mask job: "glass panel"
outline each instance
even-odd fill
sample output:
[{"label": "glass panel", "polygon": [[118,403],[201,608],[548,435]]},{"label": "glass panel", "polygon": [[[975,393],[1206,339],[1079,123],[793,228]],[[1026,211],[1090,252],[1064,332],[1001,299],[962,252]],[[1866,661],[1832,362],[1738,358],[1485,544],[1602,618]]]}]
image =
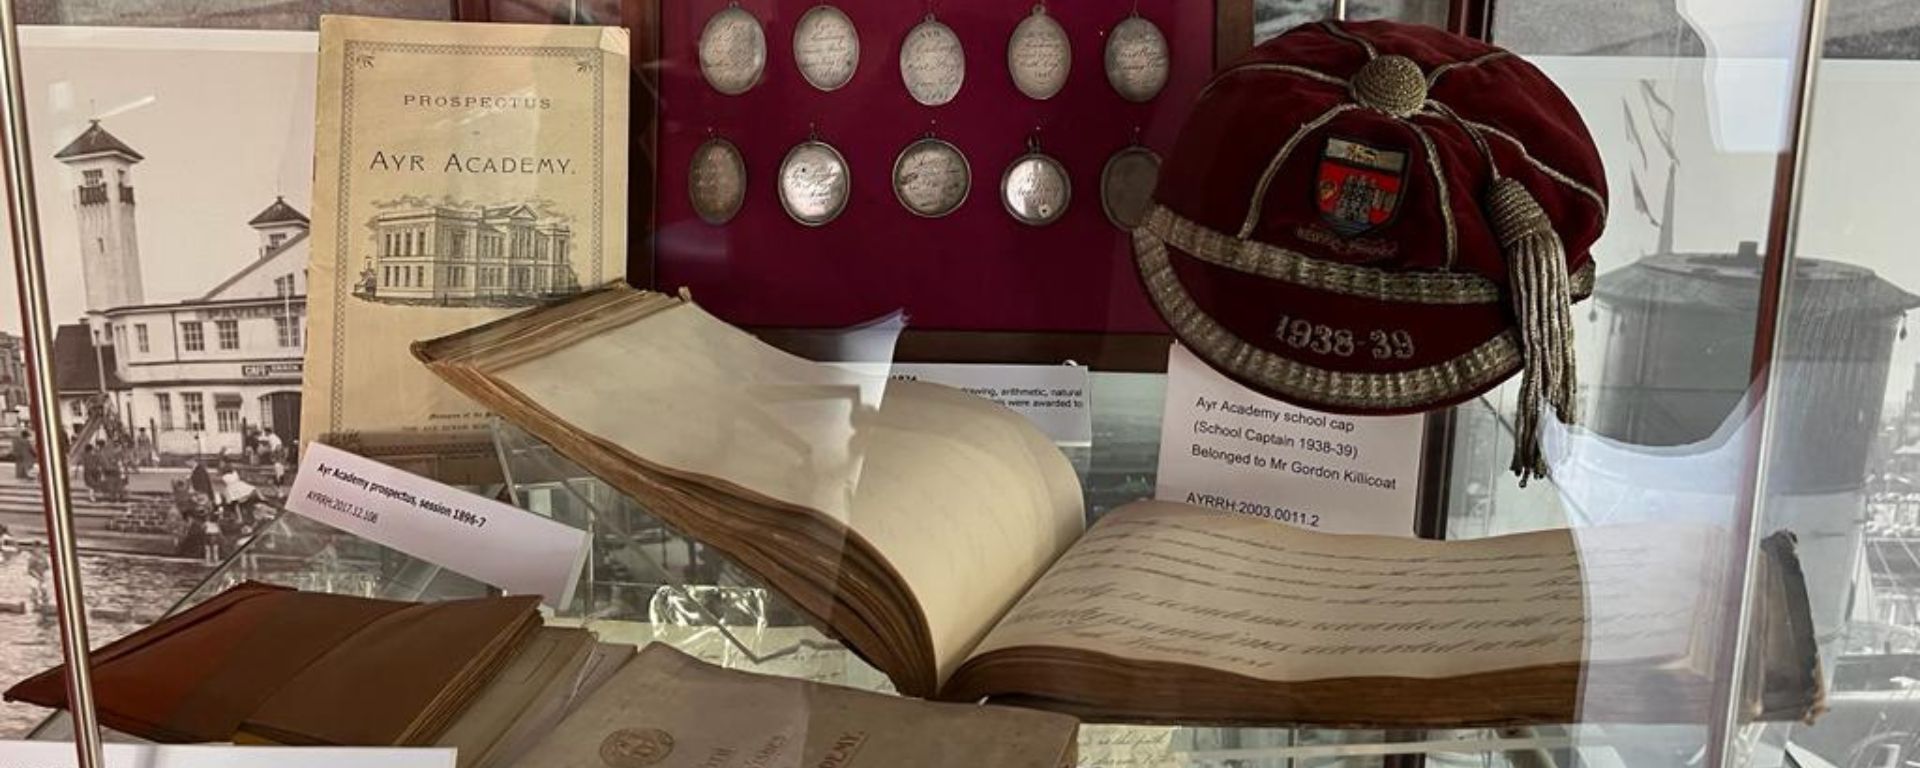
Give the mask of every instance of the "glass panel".
[{"label": "glass panel", "polygon": [[[1497,4],[1493,37],[1539,66],[1578,106],[1606,162],[1611,201],[1607,231],[1592,251],[1600,267],[1593,298],[1575,309],[1582,426],[1547,425],[1554,480],[1519,488],[1506,470],[1517,392],[1514,383],[1456,410],[1453,466],[1447,489],[1449,538],[1464,538],[1569,526],[1584,540],[1626,523],[1701,522],[1723,532],[1723,544],[1703,551],[1701,578],[1723,578],[1742,565],[1759,427],[1753,395],[1756,331],[1772,314],[1773,298],[1763,286],[1767,255],[1760,251],[1773,220],[1775,166],[1784,148],[1784,110],[1794,89],[1789,73],[1803,3],[1681,3],[1635,2],[1602,4],[1511,2]],[[1687,765],[1722,749],[1716,728],[1726,715],[1730,695],[1731,602],[1702,606],[1701,617],[1719,645],[1712,673],[1720,686],[1686,726],[1658,728],[1659,739],[1636,740],[1643,727],[1615,725],[1606,731],[1625,740],[1609,749],[1628,765]],[[1583,680],[1585,719],[1607,725],[1609,672],[1590,667]],[[1801,554],[1811,584],[1828,565],[1803,536]],[[1807,417],[1810,403],[1774,401],[1769,405],[1794,419]],[[1859,467],[1860,453],[1825,453],[1820,460]],[[1589,615],[1600,622],[1610,610],[1597,600]]]},{"label": "glass panel", "polygon": [[[1299,24],[1331,18],[1335,11],[1335,0],[1252,0],[1254,15],[1254,38],[1256,43],[1264,41]],[[1446,28],[1448,22],[1449,3],[1444,0],[1347,0],[1347,18],[1354,20],[1387,19]]]},{"label": "glass panel", "polygon": [[1906,333],[1907,316],[1920,302],[1920,268],[1912,257],[1904,180],[1920,170],[1920,155],[1901,143],[1920,127],[1920,21],[1907,14],[1865,14],[1848,3],[1836,3],[1826,31],[1825,55],[1815,87],[1798,246],[1783,310],[1768,484],[1761,513],[1767,527],[1792,529],[1800,539],[1822,664],[1830,671],[1829,712],[1814,724],[1775,727],[1753,738],[1774,744],[1784,741],[1801,765],[1905,766],[1920,758],[1920,700],[1915,693],[1913,664],[1920,658],[1920,573],[1914,557],[1920,440],[1920,345]]},{"label": "glass panel", "polygon": [[[1776,308],[1764,279],[1773,206],[1797,0],[1727,3],[1577,3],[1505,0],[1494,37],[1536,63],[1579,107],[1605,158],[1612,202],[1595,297],[1575,310],[1584,426],[1548,425],[1555,479],[1520,487],[1508,471],[1517,388],[1510,385],[1447,413],[1451,458],[1432,495],[1451,539],[1566,527],[1590,545],[1624,522],[1701,522],[1728,532],[1726,543],[1700,551],[1700,583],[1732,574],[1758,470],[1768,478],[1759,529],[1797,531],[1835,710],[1815,728],[1745,728],[1737,757],[1869,766],[1920,761],[1920,711],[1907,706],[1920,619],[1919,490],[1906,487],[1920,465],[1919,355],[1907,347],[1901,319],[1913,300],[1894,212],[1911,196],[1876,186],[1920,171],[1901,139],[1914,128],[1920,74],[1908,70],[1913,24],[1878,16],[1835,23],[1830,48],[1850,66],[1825,69],[1816,143],[1803,251],[1786,272],[1790,301]],[[305,224],[270,231],[247,221],[269,203],[309,209],[314,36],[160,31],[28,29],[28,89],[56,305],[89,391],[67,399],[62,433],[101,438],[112,453],[81,472],[85,579],[96,646],[247,579],[325,592],[418,601],[489,595],[485,584],[276,510],[297,458],[305,280],[278,268],[243,286],[265,309],[238,321],[202,311],[256,260],[304,249]],[[482,463],[506,481],[469,486],[591,533],[592,549],[575,602],[552,613],[552,623],[588,625],[609,642],[666,641],[725,665],[884,691],[892,684],[764,583],[526,435],[502,425]],[[1720,748],[1712,729],[1738,689],[1725,656],[1730,639],[1718,604],[1701,607],[1715,688],[1687,723],[1633,726],[1632,705],[1671,693],[1588,670],[1582,718],[1525,729],[1402,730],[1087,726],[1082,737],[1082,765],[1373,765],[1414,753],[1438,764],[1696,765]],[[835,143],[863,167],[890,166],[900,142],[855,139],[892,117],[853,110],[816,125],[786,105],[761,122],[674,106],[659,127],[673,159],[657,241],[683,258],[671,264],[719,308],[775,325],[828,303],[838,325],[901,309],[910,331],[937,330],[942,314],[901,306],[837,260],[786,276],[831,288],[718,292],[741,284],[754,252],[695,217],[683,194],[692,148],[721,132],[753,151],[761,190],[753,227],[803,251],[761,168],[809,135]],[[1100,372],[1093,377],[1094,445],[1064,449],[1083,482],[1090,521],[1154,489],[1164,376]],[[942,257],[1039,241],[1031,230],[1004,227],[999,172],[1025,148],[1043,147],[1093,169],[1127,141],[1166,144],[1178,121],[1174,110],[1135,127],[1097,119],[974,154],[973,206],[915,245]],[[957,277],[920,297],[951,313],[988,294],[1002,323],[1073,309],[1076,322],[1138,321],[1142,334],[1158,328],[1125,261],[1125,240],[1083,188],[1085,240],[1060,237],[1043,256],[1096,250],[1119,268],[1063,282],[1061,291],[987,292]],[[0,615],[0,685],[58,662],[40,551],[7,540],[41,538],[29,467],[16,458],[14,483],[1,487]],[[389,264],[366,276],[382,290],[543,291],[549,281],[526,267],[428,270]],[[506,258],[564,256],[576,243],[394,230],[368,236],[388,256],[478,251]],[[312,8],[247,13],[158,3],[126,24],[310,27]],[[1432,0],[1350,0],[1349,16],[1445,25],[1449,4]],[[481,3],[497,20],[606,19],[608,3]],[[1328,1],[1254,0],[1258,37],[1329,14]],[[890,230],[840,227],[817,257],[900,249]],[[1757,330],[1780,319],[1778,387],[1755,403]],[[204,363],[236,348],[247,362],[167,378],[130,364],[133,354]],[[95,129],[140,149],[62,165],[53,153]],[[81,0],[33,7],[34,20],[98,24],[107,12]],[[448,5],[366,0],[356,10],[394,16],[446,16]],[[131,263],[137,279],[97,291],[82,273],[100,262]],[[25,729],[45,712],[9,704],[0,710],[0,738]],[[19,342],[0,333],[0,385],[19,381]],[[1591,617],[1630,623],[1636,595],[1612,595]],[[139,205],[145,217],[96,220],[76,207]],[[1756,463],[1760,405],[1773,415],[1769,464]],[[670,10],[678,40],[692,40],[706,17]],[[136,332],[91,336],[88,320],[111,314]],[[933,127],[970,148],[982,145],[958,119]],[[669,87],[703,89],[692,70],[665,72]],[[262,490],[258,501],[227,495],[228,476]],[[0,427],[19,427],[15,383]],[[12,291],[0,291],[0,324],[15,316]],[[37,735],[61,737],[58,720]]]}]

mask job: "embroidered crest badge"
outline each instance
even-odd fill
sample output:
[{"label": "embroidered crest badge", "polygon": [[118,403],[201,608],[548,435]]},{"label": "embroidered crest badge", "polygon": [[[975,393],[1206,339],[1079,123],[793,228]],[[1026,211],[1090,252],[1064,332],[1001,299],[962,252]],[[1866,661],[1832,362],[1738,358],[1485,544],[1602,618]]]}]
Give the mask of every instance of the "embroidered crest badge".
[{"label": "embroidered crest badge", "polygon": [[1328,139],[1319,163],[1316,196],[1322,219],[1342,236],[1351,237],[1385,225],[1394,218],[1403,190],[1407,152],[1383,149],[1336,137]]}]

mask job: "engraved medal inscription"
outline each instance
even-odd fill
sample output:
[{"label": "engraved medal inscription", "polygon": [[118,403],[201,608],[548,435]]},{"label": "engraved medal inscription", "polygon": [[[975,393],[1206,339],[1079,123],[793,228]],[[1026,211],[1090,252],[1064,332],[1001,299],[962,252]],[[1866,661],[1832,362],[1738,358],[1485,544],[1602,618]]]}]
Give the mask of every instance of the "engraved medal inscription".
[{"label": "engraved medal inscription", "polygon": [[1022,223],[1032,226],[1045,226],[1063,217],[1071,198],[1071,184],[1065,168],[1054,158],[1038,152],[1030,152],[1016,160],[1005,172],[1001,186],[1002,202],[1009,214]]},{"label": "engraved medal inscription", "polygon": [[782,206],[795,221],[808,226],[821,226],[835,219],[845,207],[850,195],[850,179],[845,159],[835,148],[822,142],[809,140],[794,147],[785,157],[778,172],[778,189]]},{"label": "engraved medal inscription", "polygon": [[698,56],[702,74],[711,87],[724,95],[739,95],[753,88],[760,80],[765,70],[767,49],[764,31],[758,19],[748,12],[736,6],[729,6],[712,16],[705,25],[698,44]]},{"label": "engraved medal inscription", "polygon": [[744,202],[747,183],[744,159],[735,145],[723,138],[715,138],[707,141],[694,151],[689,172],[689,195],[693,209],[702,221],[714,225],[725,224],[737,215]]},{"label": "engraved medal inscription", "polygon": [[1160,158],[1149,149],[1137,145],[1122,149],[1110,158],[1103,169],[1101,181],[1102,205],[1109,220],[1119,229],[1130,231],[1140,225],[1152,205],[1152,195],[1157,182],[1160,164]]},{"label": "engraved medal inscription", "polygon": [[1044,7],[1036,6],[1033,12],[1015,28],[1008,45],[1008,67],[1017,88],[1028,97],[1038,100],[1048,99],[1060,92],[1067,80],[1071,61],[1070,44],[1064,28],[1045,11]]},{"label": "engraved medal inscription", "polygon": [[1121,22],[1110,32],[1105,51],[1104,65],[1109,83],[1121,97],[1133,102],[1147,102],[1155,98],[1166,85],[1170,72],[1170,53],[1168,41],[1156,25],[1141,16],[1132,16]]},{"label": "engraved medal inscription", "polygon": [[970,191],[971,181],[970,165],[958,148],[947,142],[934,138],[926,138],[909,145],[896,160],[893,172],[893,182],[896,196],[904,207],[916,215],[932,218],[943,217],[962,206]]},{"label": "engraved medal inscription", "polygon": [[847,84],[852,78],[858,66],[860,55],[859,37],[852,21],[844,12],[830,5],[820,5],[809,10],[801,17],[794,31],[793,47],[797,68],[808,83],[823,91],[833,91]]},{"label": "engraved medal inscription", "polygon": [[939,106],[951,102],[960,90],[965,78],[965,57],[961,42],[954,30],[939,22],[929,18],[909,31],[901,49],[900,66],[903,81],[912,98],[925,106]]}]

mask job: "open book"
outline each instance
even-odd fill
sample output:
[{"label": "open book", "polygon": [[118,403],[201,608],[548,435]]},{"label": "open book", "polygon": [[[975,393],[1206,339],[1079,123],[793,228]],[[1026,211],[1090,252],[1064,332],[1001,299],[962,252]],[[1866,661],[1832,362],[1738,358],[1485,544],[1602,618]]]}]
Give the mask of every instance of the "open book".
[{"label": "open book", "polygon": [[[779,589],[911,695],[964,700],[991,697],[1065,710],[1096,720],[1442,726],[1583,719],[1650,722],[1705,718],[1725,644],[1710,621],[1730,595],[1718,569],[1719,533],[1700,528],[1562,530],[1472,541],[1444,542],[1323,534],[1178,504],[1145,501],[1111,512],[1086,531],[1079,481],[1064,456],[1020,416],[988,401],[937,385],[887,380],[883,371],[815,363],[786,355],[673,296],[616,287],[416,346],[414,353],[440,376]],[[1768,699],[1752,698],[1751,716],[1801,718],[1819,706],[1818,671],[1792,547],[1783,540],[1769,545],[1764,582],[1778,596],[1760,610]]]}]

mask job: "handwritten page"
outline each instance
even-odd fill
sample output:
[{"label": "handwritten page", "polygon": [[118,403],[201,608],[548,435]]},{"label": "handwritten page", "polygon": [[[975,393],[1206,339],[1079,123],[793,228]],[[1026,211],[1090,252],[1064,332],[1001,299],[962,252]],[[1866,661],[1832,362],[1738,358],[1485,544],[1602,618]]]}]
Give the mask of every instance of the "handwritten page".
[{"label": "handwritten page", "polygon": [[[1326,535],[1179,504],[1149,500],[1110,513],[1055,565],[987,638],[978,653],[1019,646],[1052,646],[1103,653],[1129,659],[1196,665],[1261,679],[1293,681],[1364,676],[1437,677],[1580,661],[1685,659],[1701,599],[1700,553],[1708,545],[1709,529],[1679,527],[1595,529],[1574,534],[1560,530],[1474,541],[1437,542],[1373,536]],[[1595,605],[1606,606],[1605,617],[1589,613]]]}]

